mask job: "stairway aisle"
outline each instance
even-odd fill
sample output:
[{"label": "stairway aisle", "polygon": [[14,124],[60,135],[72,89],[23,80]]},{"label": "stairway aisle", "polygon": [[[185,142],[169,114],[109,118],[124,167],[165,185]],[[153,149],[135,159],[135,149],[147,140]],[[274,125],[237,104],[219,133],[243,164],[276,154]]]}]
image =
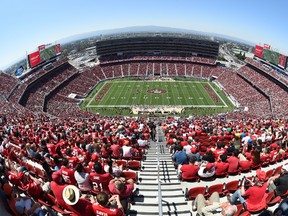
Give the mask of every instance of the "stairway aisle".
[{"label": "stairway aisle", "polygon": [[[151,142],[146,156],[146,160],[142,164],[142,170],[139,174],[139,184],[135,186],[137,192],[134,198],[135,203],[131,207],[129,215],[138,215],[159,215],[158,198],[158,183],[157,156],[157,152],[159,152],[159,158],[160,176],[162,199],[162,209],[163,215],[183,215],[187,216],[191,215],[191,208],[185,200],[181,184],[178,179],[177,175],[168,150],[166,147],[164,142]],[[158,140],[164,141],[163,137],[163,133],[158,127],[157,130]]]}]

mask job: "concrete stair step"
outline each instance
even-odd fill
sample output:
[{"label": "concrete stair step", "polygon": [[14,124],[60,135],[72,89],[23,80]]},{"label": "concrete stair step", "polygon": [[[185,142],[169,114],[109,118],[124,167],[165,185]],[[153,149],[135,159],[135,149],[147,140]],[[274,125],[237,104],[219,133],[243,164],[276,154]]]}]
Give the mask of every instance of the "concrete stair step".
[{"label": "concrete stair step", "polygon": [[[187,202],[178,202],[180,203],[172,202],[164,202],[166,201],[162,202],[162,212],[172,212],[177,213],[182,211],[189,212],[193,208],[189,206],[188,207]],[[135,203],[135,205],[132,205],[131,209],[140,213],[140,214],[145,212],[146,215],[146,212],[151,214],[152,213],[158,212],[158,216],[159,214],[158,200],[153,203]]]},{"label": "concrete stair step", "polygon": [[[173,168],[161,169],[160,170],[159,169],[160,173],[166,172],[165,173],[167,172],[176,173],[176,171],[174,167]],[[157,171],[157,168],[153,169],[154,168],[146,168],[145,166],[142,168],[142,172],[153,172]]]},{"label": "concrete stair step", "polygon": [[[158,206],[158,197],[156,196],[137,196],[139,197],[134,197],[134,201],[135,205],[150,204],[148,203]],[[185,202],[186,206],[187,204],[183,195],[181,196],[167,196],[163,197],[162,195],[162,203],[166,204],[169,203],[176,203],[176,204],[180,203]]]},{"label": "concrete stair step", "polygon": [[[184,191],[177,189],[179,190],[163,190],[161,191],[162,195],[162,197],[174,197],[172,196],[180,197],[184,197]],[[158,190],[144,190],[146,189],[140,190],[139,188],[138,196],[152,197],[154,197],[158,196]],[[137,197],[137,196],[133,196],[136,197]]]},{"label": "concrete stair step", "polygon": [[[147,181],[154,180],[158,179],[157,176],[153,175],[155,176],[148,176],[150,175],[145,176],[141,175],[139,178],[139,181],[142,182]],[[165,175],[167,176],[162,176],[160,177],[160,181],[169,180],[178,180],[178,179],[177,175]]]},{"label": "concrete stair step", "polygon": [[[158,190],[158,182],[154,181],[151,181],[147,182],[142,182],[134,186],[137,188],[139,188],[140,191],[145,189],[149,189]],[[172,190],[170,189],[182,191],[182,187],[180,183],[178,182],[163,182],[161,185],[161,190]]]},{"label": "concrete stair step", "polygon": [[[178,180],[174,179],[170,179],[166,178],[168,179],[162,179],[161,182],[164,183],[174,183],[172,184],[177,183],[180,181],[177,179]],[[155,181],[156,183],[156,179],[146,179],[142,181],[144,184],[148,184],[152,183],[152,185]]]},{"label": "concrete stair step", "polygon": [[[181,211],[177,211],[171,212],[173,211],[162,212],[162,215],[164,216],[168,215],[169,216],[192,216],[192,213],[188,210],[186,210]],[[151,212],[147,211],[148,212],[140,211],[142,212],[133,211],[131,210],[129,214],[131,216],[159,216],[159,210],[154,212],[150,211]]]},{"label": "concrete stair step", "polygon": [[[149,172],[145,171],[144,173],[144,171],[139,174],[138,176],[154,176],[155,178],[155,174],[157,178],[158,172],[157,170],[150,170]],[[159,172],[161,176],[168,176],[166,175],[173,176],[173,175],[177,176],[177,173],[173,170],[160,170],[160,172]]]},{"label": "concrete stair step", "polygon": [[[171,158],[167,159],[161,159],[160,157],[159,164],[160,165],[173,164],[172,159]],[[148,163],[157,162],[158,164],[157,159],[148,159],[142,162],[145,163],[143,164]]]}]

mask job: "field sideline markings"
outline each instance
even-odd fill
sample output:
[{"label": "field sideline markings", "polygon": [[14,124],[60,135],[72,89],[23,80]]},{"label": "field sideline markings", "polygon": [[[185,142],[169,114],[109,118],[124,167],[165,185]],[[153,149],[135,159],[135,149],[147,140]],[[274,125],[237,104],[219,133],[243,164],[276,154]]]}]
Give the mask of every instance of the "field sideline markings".
[{"label": "field sideline markings", "polygon": [[143,106],[152,107],[157,107],[161,108],[170,107],[177,107],[190,108],[194,108],[198,107],[203,108],[221,108],[224,106],[220,105],[153,105],[143,104],[141,105],[132,104],[128,105],[91,105],[89,106],[90,108],[101,107],[99,108],[104,107],[102,108],[109,107],[124,107],[129,108],[135,106],[139,106],[139,107]]},{"label": "field sideline markings", "polygon": [[[208,81],[180,81],[176,80],[176,81],[148,81],[147,85],[149,82],[153,83],[154,82],[169,82],[167,83],[183,82],[187,83],[189,85],[195,83],[208,83],[208,84],[212,89],[215,93],[220,99],[224,105],[184,105],[178,104],[180,105],[152,105],[144,104],[142,105],[153,106],[173,106],[192,107],[215,107],[213,108],[222,107],[228,107],[224,100],[222,98],[211,85]],[[90,100],[86,106],[87,107],[129,107],[133,106],[133,104],[127,105],[91,105],[91,104],[107,83],[115,83],[132,82],[136,83],[141,81],[127,81],[121,80],[119,81],[105,82],[98,91],[94,95]],[[177,94],[179,98],[179,93],[177,90]],[[141,82],[143,82],[142,79]],[[188,101],[190,99],[189,97]],[[162,88],[162,85],[161,86]]]},{"label": "field sideline markings", "polygon": [[228,106],[222,98],[213,87],[208,81],[208,84],[210,87],[214,92],[220,99],[224,105],[224,107],[228,107]]},{"label": "field sideline markings", "polygon": [[94,100],[99,93],[100,92],[101,92],[102,88],[106,85],[106,81],[103,86],[102,84],[102,86],[99,90],[98,92],[96,92],[92,98],[86,106],[86,107],[90,107],[91,102],[94,101]]},{"label": "field sideline markings", "polygon": [[130,80],[124,81],[126,80],[123,80],[119,81],[113,81],[109,83],[114,83],[129,82],[140,82],[151,83],[160,82],[165,83],[163,82],[170,83],[180,82],[191,83],[206,83],[209,81],[190,81],[192,80],[188,81],[177,80],[173,81],[164,81],[166,80],[160,81],[156,81],[142,80],[138,80],[134,81]]}]

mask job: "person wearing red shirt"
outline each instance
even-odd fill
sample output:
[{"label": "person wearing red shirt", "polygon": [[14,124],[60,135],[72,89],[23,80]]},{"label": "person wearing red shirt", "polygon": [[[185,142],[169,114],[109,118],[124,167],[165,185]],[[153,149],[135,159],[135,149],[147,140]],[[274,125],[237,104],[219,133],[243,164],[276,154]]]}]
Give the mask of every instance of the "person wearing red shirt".
[{"label": "person wearing red shirt", "polygon": [[95,172],[91,172],[90,175],[90,181],[92,182],[93,186],[94,193],[95,192],[99,192],[103,190],[104,191],[107,193],[110,193],[108,186],[110,181],[112,180],[112,175],[111,177],[110,173],[105,173],[103,170],[102,166],[100,162],[96,162],[94,165],[94,168]]},{"label": "person wearing red shirt", "polygon": [[79,155],[83,153],[83,151],[80,147],[79,148],[80,144],[79,142],[76,142],[76,147],[75,145],[72,149],[71,155],[72,153],[72,155],[77,157]]},{"label": "person wearing red shirt", "polygon": [[266,206],[266,196],[267,198],[266,189],[270,182],[265,182],[266,176],[266,172],[259,169],[259,170],[256,171],[257,178],[256,176],[255,182],[249,182],[253,185],[246,190],[245,189],[245,184],[244,186],[246,180],[244,177],[241,183],[240,189],[234,192],[232,196],[229,199],[232,204],[234,204],[238,198],[240,202],[245,205],[246,204],[248,212],[249,211],[254,211],[260,209],[264,209]]},{"label": "person wearing red shirt", "polygon": [[120,145],[116,143],[115,143],[110,147],[112,151],[112,157],[115,158],[120,158],[120,157],[122,153],[122,149]]},{"label": "person wearing red shirt", "polygon": [[106,158],[108,158],[110,156],[111,152],[111,151],[107,144],[103,144],[101,150],[101,157]]},{"label": "person wearing red shirt", "polygon": [[183,139],[183,137],[181,137],[180,140],[180,145],[183,147],[188,145],[188,141]]},{"label": "person wearing red shirt", "polygon": [[50,186],[53,193],[57,201],[57,202],[61,207],[66,208],[66,204],[63,198],[63,191],[66,186],[68,186],[68,184],[65,184],[61,175],[61,171],[57,171],[52,174],[52,180]]},{"label": "person wearing red shirt", "polygon": [[[93,204],[93,210],[96,216],[124,216],[123,206],[122,205],[119,198],[119,195],[114,195],[109,199],[108,195],[104,192],[99,192],[96,197],[98,203],[95,202],[94,197],[90,200]],[[116,200],[116,205],[115,207],[111,207],[111,203],[115,202]]]},{"label": "person wearing red shirt", "polygon": [[226,150],[223,145],[218,143],[217,145],[217,149],[216,150],[215,149],[213,153],[215,157],[215,160],[218,160],[219,156],[227,152],[226,151]]},{"label": "person wearing red shirt", "polygon": [[189,164],[183,164],[180,169],[182,173],[181,172],[181,177],[183,180],[192,179],[198,177],[198,174],[199,166],[195,165],[195,163],[197,160],[198,159],[194,156],[192,156],[189,160]]},{"label": "person wearing red shirt", "polygon": [[119,195],[121,199],[129,198],[131,196],[134,189],[134,183],[133,179],[131,179],[125,180],[127,179],[120,177],[122,178],[117,179],[113,179],[110,181],[108,186],[111,193],[113,194],[117,194]]},{"label": "person wearing red shirt", "polygon": [[221,156],[220,154],[220,160],[221,160],[220,162],[216,162],[215,165],[215,170],[216,168],[215,175],[217,176],[221,176],[226,174],[228,170],[229,164],[227,162],[227,156],[226,154],[222,154]]},{"label": "person wearing red shirt", "polygon": [[144,154],[142,149],[140,147],[138,143],[134,146],[136,147],[133,147],[134,154],[133,155],[133,159],[138,160],[142,160],[143,158],[143,154]]},{"label": "person wearing red shirt", "polygon": [[56,147],[53,143],[49,143],[47,144],[46,145],[46,146],[48,150],[50,155],[53,155],[51,156],[57,155],[56,151]]},{"label": "person wearing red shirt", "polygon": [[67,157],[68,161],[68,167],[72,169],[76,167],[75,166],[81,161],[77,158],[79,157]]},{"label": "person wearing red shirt", "polygon": [[76,181],[74,176],[74,172],[76,171],[73,170],[68,168],[68,161],[65,157],[63,160],[63,165],[62,165],[60,170],[61,170],[62,177],[65,183],[69,184],[76,185]]},{"label": "person wearing red shirt", "polygon": [[115,195],[113,194],[119,195],[124,211],[126,211],[128,207],[128,201],[129,199],[132,195],[134,188],[134,183],[133,179],[131,179],[125,180],[127,179],[120,177],[122,178],[117,179],[113,179],[110,181],[108,186],[111,193],[111,194]]},{"label": "person wearing red shirt", "polygon": [[228,168],[228,173],[234,173],[238,171],[239,164],[239,160],[238,156],[239,152],[236,148],[232,153],[232,157],[231,155],[227,160],[229,165]]}]

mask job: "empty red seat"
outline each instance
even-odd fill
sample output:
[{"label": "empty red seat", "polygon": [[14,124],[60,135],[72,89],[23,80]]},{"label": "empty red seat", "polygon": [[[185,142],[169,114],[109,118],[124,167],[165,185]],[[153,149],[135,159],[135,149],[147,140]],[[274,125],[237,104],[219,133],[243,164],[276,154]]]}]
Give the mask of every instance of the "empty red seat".
[{"label": "empty red seat", "polygon": [[206,193],[206,187],[200,186],[202,187],[194,187],[188,190],[189,189],[186,189],[186,193],[185,195],[187,200],[194,200],[197,196],[199,194],[205,195]]}]

